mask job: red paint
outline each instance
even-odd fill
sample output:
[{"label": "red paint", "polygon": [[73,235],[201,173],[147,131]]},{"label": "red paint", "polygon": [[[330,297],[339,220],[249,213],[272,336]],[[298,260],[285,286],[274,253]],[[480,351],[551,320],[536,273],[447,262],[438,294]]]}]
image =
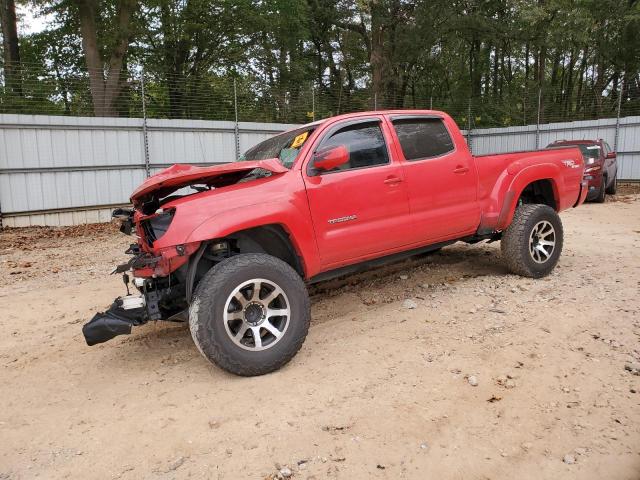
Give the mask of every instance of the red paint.
[{"label": "red paint", "polygon": [[200,167],[182,164],[175,164],[167,168],[145,180],[131,195],[131,200],[134,205],[140,200],[150,193],[165,192],[172,191],[197,181],[214,185],[216,179],[225,174],[246,172],[258,168],[262,168],[270,171],[274,173],[283,173],[289,171],[274,159],[258,161],[230,163],[208,167]]},{"label": "red paint", "polygon": [[314,160],[314,165],[317,170],[329,171],[345,164],[349,161],[349,153],[343,145],[334,147],[320,153],[316,153]]},{"label": "red paint", "polygon": [[[163,210],[175,208],[174,218],[166,234],[154,242],[152,249],[141,239],[144,250],[154,255],[163,255],[162,266],[134,273],[144,276],[168,274],[186,261],[202,241],[221,238],[238,231],[267,224],[280,224],[289,235],[302,261],[307,278],[335,268],[434,243],[462,238],[474,234],[479,230],[499,231],[509,226],[522,190],[533,181],[547,179],[551,180],[558,212],[584,201],[581,185],[583,174],[583,160],[579,149],[568,148],[477,157],[472,156],[460,131],[451,117],[443,112],[406,110],[349,114],[320,121],[302,147],[290,171],[275,160],[235,163],[207,168],[174,166],[149,179],[134,192],[132,199],[137,208],[156,191],[167,192],[194,182],[210,184],[218,188],[169,201],[161,206]],[[390,159],[388,164],[316,175],[307,168],[313,154],[326,133],[341,123],[360,119],[379,119]],[[455,150],[439,157],[416,161],[406,161],[390,118],[402,115],[427,115],[442,118],[454,142]],[[241,174],[258,167],[271,171],[272,176],[242,183],[224,184],[229,175]],[[175,245],[186,245],[188,251],[180,257]],[[137,211],[134,218],[136,222],[148,217]],[[145,235],[138,224],[138,236]]]}]

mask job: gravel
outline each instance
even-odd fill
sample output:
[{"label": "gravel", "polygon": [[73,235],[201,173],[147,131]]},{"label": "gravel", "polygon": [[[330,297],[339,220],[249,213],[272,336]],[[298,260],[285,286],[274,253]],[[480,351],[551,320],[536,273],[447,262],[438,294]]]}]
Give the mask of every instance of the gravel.
[{"label": "gravel", "polygon": [[625,364],[624,368],[625,370],[630,372],[634,375],[640,375],[640,363],[636,362],[629,362]]},{"label": "gravel", "polygon": [[288,467],[284,467],[280,469],[278,473],[283,478],[290,478],[292,475],[292,471]]},{"label": "gravel", "polygon": [[405,299],[402,305],[403,308],[408,309],[415,309],[417,308],[417,304],[414,300],[410,299]]},{"label": "gravel", "polygon": [[[558,269],[546,278],[531,280],[509,274],[501,261],[499,243],[457,244],[445,248],[441,253],[310,286],[313,325],[301,352],[286,367],[273,374],[249,380],[231,376],[205,361],[194,346],[187,325],[153,321],[101,346],[86,347],[80,326],[125,291],[120,278],[109,274],[114,265],[129,260],[123,253],[132,239],[118,233],[93,231],[87,236],[53,236],[50,231],[29,233],[3,228],[0,236],[7,248],[0,257],[4,283],[0,288],[0,325],[5,333],[0,340],[0,384],[12,393],[1,418],[0,471],[14,478],[53,478],[90,469],[94,478],[144,478],[144,471],[159,478],[279,478],[282,467],[292,471],[291,478],[417,477],[428,470],[435,479],[460,477],[460,458],[464,459],[465,477],[572,480],[629,479],[638,470],[639,421],[640,377],[635,375],[640,358],[636,338],[640,328],[640,303],[637,273],[640,266],[640,196],[631,204],[616,202],[570,209],[562,215],[566,241]],[[127,444],[143,445],[154,454],[140,459],[139,450],[123,448],[108,462],[102,461],[105,442],[117,437]],[[176,471],[165,472],[181,454],[187,459]],[[482,386],[471,387],[465,374],[482,378]],[[415,309],[402,308],[406,298],[418,303]],[[565,455],[572,455],[575,465],[562,462]],[[584,268],[594,258],[600,259],[595,268]],[[211,439],[223,439],[222,446],[212,446]],[[307,458],[306,470],[295,462]],[[376,300],[370,306],[359,299]],[[337,425],[325,431],[321,425]]]}]

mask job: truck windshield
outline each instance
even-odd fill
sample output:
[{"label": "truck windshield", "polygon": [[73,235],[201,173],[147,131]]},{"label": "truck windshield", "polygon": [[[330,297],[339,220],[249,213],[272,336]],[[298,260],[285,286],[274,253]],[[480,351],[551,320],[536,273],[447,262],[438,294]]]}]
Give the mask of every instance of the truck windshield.
[{"label": "truck windshield", "polygon": [[[573,143],[563,142],[561,143],[553,143],[549,144],[547,148],[578,147],[583,155],[585,161],[589,159],[598,160],[600,157],[600,146],[595,144]],[[594,163],[593,161],[589,163]]]},{"label": "truck windshield", "polygon": [[290,169],[292,166],[300,150],[307,140],[313,131],[313,128],[306,127],[283,133],[268,139],[256,145],[248,150],[240,157],[239,161],[247,161],[264,160],[274,158],[278,159],[283,166]]}]

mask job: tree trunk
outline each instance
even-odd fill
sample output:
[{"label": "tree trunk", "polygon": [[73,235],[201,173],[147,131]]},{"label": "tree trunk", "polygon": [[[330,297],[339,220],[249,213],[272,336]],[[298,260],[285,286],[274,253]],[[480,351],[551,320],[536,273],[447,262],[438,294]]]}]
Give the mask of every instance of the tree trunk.
[{"label": "tree trunk", "polygon": [[115,102],[119,95],[122,86],[121,81],[121,75],[124,59],[128,48],[130,37],[130,28],[131,20],[136,3],[134,0],[121,0],[119,6],[117,28],[117,35],[114,49],[111,55],[105,86],[105,99],[104,103],[109,112],[115,113]]},{"label": "tree trunk", "polygon": [[585,80],[585,76],[588,59],[589,48],[585,47],[583,51],[583,55],[582,57],[578,75],[578,87],[576,101],[576,108],[575,112],[578,113],[582,110],[584,106],[583,91],[583,87]]},{"label": "tree trunk", "polygon": [[500,52],[497,46],[494,50],[493,68],[492,77],[492,88],[494,97],[498,97],[498,84],[499,66]]},{"label": "tree trunk", "polygon": [[169,107],[168,117],[176,119],[184,117],[184,95],[185,85],[181,85],[184,79],[184,68],[186,60],[186,54],[185,49],[181,47],[177,32],[180,27],[177,18],[172,16],[167,4],[163,3],[161,6],[161,26],[163,33],[163,57],[167,80]]},{"label": "tree trunk", "polygon": [[480,55],[481,42],[476,39],[475,35],[470,44],[469,55],[469,71],[471,86],[471,96],[475,98],[481,96],[482,77]]},{"label": "tree trunk", "polygon": [[115,46],[111,54],[108,64],[102,59],[98,42],[97,27],[96,22],[98,10],[98,0],[76,0],[79,8],[80,31],[82,38],[82,44],[89,76],[90,87],[95,116],[116,116],[115,102],[120,92],[121,85],[120,78],[124,58],[129,44],[130,26],[131,19],[136,2],[132,0],[120,0],[118,5],[117,36],[114,43]]},{"label": "tree trunk", "polygon": [[574,77],[573,74],[577,57],[577,55],[573,48],[571,50],[569,64],[567,70],[567,80],[565,97],[564,108],[564,112],[565,116],[572,110],[573,94],[573,81]]},{"label": "tree trunk", "polygon": [[594,90],[593,113],[594,118],[598,118],[602,112],[602,95],[607,85],[605,81],[605,74],[604,59],[602,55],[598,55],[595,60],[597,63],[594,67],[594,74],[597,75],[594,84]]},{"label": "tree trunk", "polygon": [[525,59],[524,57],[525,74],[524,83],[526,88],[527,83],[529,78],[529,62],[530,50],[530,46],[529,42],[527,42],[525,48]]},{"label": "tree trunk", "polygon": [[9,90],[15,94],[22,96],[21,64],[15,5],[15,0],[0,0],[0,20],[2,28],[4,55],[4,61],[6,85]]},{"label": "tree trunk", "polygon": [[372,87],[374,108],[381,108],[384,101],[385,66],[384,65],[385,60],[384,49],[384,27],[382,23],[381,14],[378,10],[380,7],[374,4],[371,10],[371,39],[370,62],[372,73]]},{"label": "tree trunk", "polygon": [[545,70],[547,49],[545,45],[542,45],[539,50],[536,59],[536,72],[535,70],[537,89],[537,95],[540,95],[537,105],[538,115],[539,113],[540,122],[544,122],[545,114],[545,105],[544,96],[542,91],[545,78]]}]

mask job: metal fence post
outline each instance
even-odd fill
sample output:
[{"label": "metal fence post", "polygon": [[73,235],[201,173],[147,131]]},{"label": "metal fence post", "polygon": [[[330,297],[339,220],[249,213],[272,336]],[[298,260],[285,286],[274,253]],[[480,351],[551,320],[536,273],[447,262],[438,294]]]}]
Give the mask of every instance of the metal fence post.
[{"label": "metal fence post", "polygon": [[239,130],[238,115],[238,111],[237,90],[236,79],[234,78],[233,82],[234,100],[235,122],[234,130],[235,140],[235,152],[236,160],[240,160],[240,147]]},{"label": "metal fence post", "polygon": [[149,148],[148,141],[147,120],[146,107],[145,82],[145,73],[143,68],[141,72],[141,95],[142,111],[143,121],[142,125],[145,167],[146,176],[150,177],[151,172],[150,171]]},{"label": "metal fence post", "polygon": [[468,119],[467,138],[467,142],[469,150],[472,154],[472,122],[471,118],[472,110],[472,100],[470,97],[468,105]]},{"label": "metal fence post", "polygon": [[312,104],[312,121],[315,121],[315,98],[314,83],[312,80],[311,84],[311,88]]},{"label": "metal fence post", "polygon": [[622,79],[621,84],[618,101],[617,110],[614,143],[614,152],[618,152],[619,140],[620,123],[621,111],[621,107],[622,99],[624,92],[624,79]]},{"label": "metal fence post", "polygon": [[537,150],[539,149],[540,139],[540,131],[541,109],[541,102],[542,90],[540,87],[538,90],[538,94],[537,117],[536,125],[535,140],[535,149]]}]

